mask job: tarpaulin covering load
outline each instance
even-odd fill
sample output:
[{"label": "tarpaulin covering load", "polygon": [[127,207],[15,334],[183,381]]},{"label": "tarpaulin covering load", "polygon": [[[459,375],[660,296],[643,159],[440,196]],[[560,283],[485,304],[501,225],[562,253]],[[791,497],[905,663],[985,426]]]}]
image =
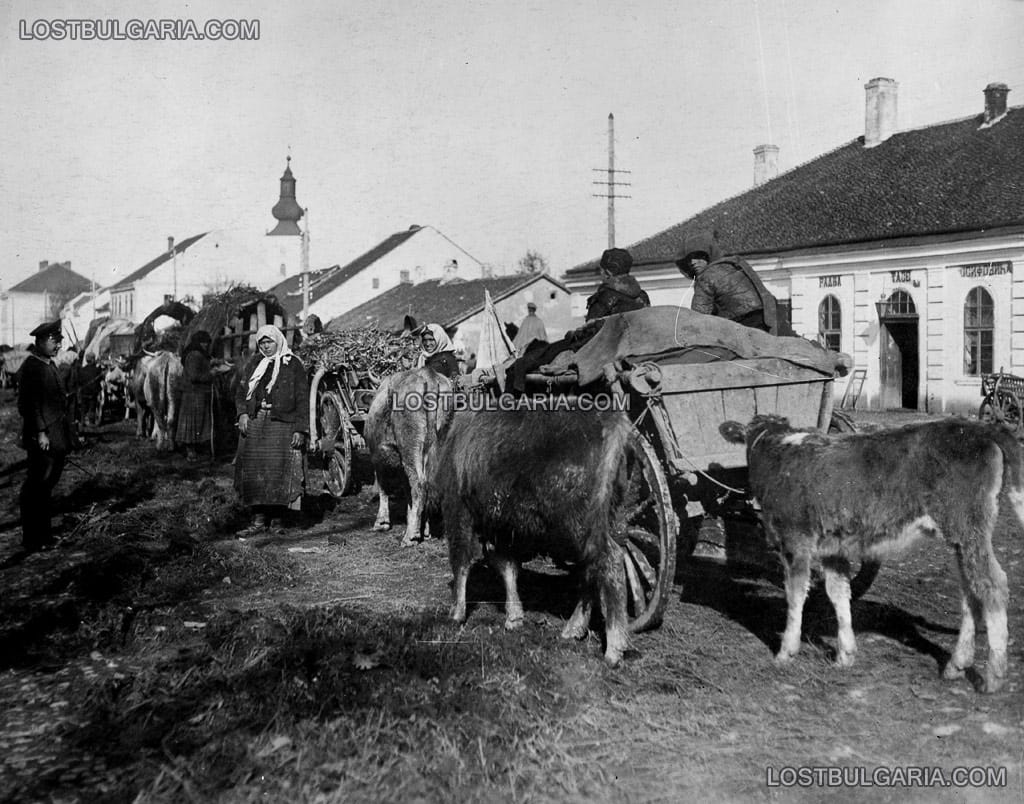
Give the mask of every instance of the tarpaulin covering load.
[{"label": "tarpaulin covering load", "polygon": [[577,368],[580,386],[600,379],[607,364],[622,360],[634,364],[648,360],[699,363],[757,358],[778,358],[828,376],[845,373],[850,361],[848,356],[827,350],[804,338],[775,336],[722,318],[694,312],[686,308],[671,306],[655,306],[606,317],[600,331],[576,352],[570,363]]}]

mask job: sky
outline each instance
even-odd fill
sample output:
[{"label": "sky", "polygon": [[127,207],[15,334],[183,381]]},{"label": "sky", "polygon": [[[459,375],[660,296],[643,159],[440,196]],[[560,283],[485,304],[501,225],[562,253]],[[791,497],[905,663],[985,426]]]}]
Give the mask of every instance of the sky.
[{"label": "sky", "polygon": [[[328,2],[0,2],[0,288],[10,287],[37,269],[40,260],[72,261],[72,269],[104,286],[160,254],[168,241],[219,228],[250,227],[269,231],[286,156],[291,155],[299,203],[309,210],[311,268],[349,262],[388,236],[413,224],[433,225],[482,262],[508,272],[529,250],[541,253],[555,274],[599,256],[608,243],[606,185],[608,160],[608,114],[615,116],[615,161],[624,197],[616,202],[616,245],[629,246],[753,185],[753,147],[766,142],[779,146],[779,170],[786,171],[863,134],[865,82],[880,75],[899,81],[898,125],[902,130],[981,113],[986,83],[1008,83],[1010,106],[1024,103],[1024,0],[548,0],[332,0]],[[201,31],[207,20],[259,20],[259,41],[81,41],[23,38],[22,31],[64,19],[127,20],[192,20]]]}]

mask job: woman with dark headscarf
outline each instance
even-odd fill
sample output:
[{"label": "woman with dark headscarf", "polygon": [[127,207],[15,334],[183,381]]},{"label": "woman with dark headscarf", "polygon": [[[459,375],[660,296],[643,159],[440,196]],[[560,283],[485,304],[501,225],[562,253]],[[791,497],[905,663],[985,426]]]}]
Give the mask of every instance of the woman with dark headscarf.
[{"label": "woman with dark headscarf", "polygon": [[197,447],[210,441],[212,429],[211,410],[212,378],[210,351],[212,339],[208,332],[200,330],[192,335],[182,356],[182,395],[176,434],[176,439],[186,447],[186,461],[194,462],[198,459]]},{"label": "woman with dark headscarf", "polygon": [[426,324],[421,331],[421,353],[416,367],[429,367],[452,380],[459,375],[458,361],[455,355],[455,347],[447,334],[441,326],[436,324]]},{"label": "woman with dark headscarf", "polygon": [[241,439],[235,466],[235,486],[243,504],[249,506],[253,513],[252,524],[239,535],[251,535],[264,529],[268,525],[267,517],[279,511],[283,514],[285,509],[299,510],[304,484],[303,448],[308,437],[309,393],[307,373],[301,361],[292,353],[282,332],[274,325],[263,325],[256,332],[257,353],[247,365],[236,393],[236,408]]},{"label": "woman with dark headscarf", "polygon": [[632,257],[627,250],[619,248],[607,249],[602,255],[600,265],[603,280],[595,293],[588,298],[587,305],[586,321],[650,306],[650,299],[640,286],[636,279],[629,275],[633,262]]}]

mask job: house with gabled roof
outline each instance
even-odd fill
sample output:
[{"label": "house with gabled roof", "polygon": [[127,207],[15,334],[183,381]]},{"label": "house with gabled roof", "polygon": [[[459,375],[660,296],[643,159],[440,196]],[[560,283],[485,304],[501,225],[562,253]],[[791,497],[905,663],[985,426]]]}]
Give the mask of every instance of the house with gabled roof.
[{"label": "house with gabled roof", "polygon": [[449,330],[457,328],[456,338],[469,355],[477,352],[484,320],[485,290],[489,293],[500,321],[519,325],[528,312],[527,305],[531,303],[537,305],[537,314],[544,323],[550,341],[558,340],[570,329],[579,325],[572,316],[570,291],[563,283],[545,273],[530,273],[464,281],[428,280],[420,283],[404,282],[331,320],[326,328],[335,331],[371,325],[392,333],[403,331],[406,315],[411,316],[419,323],[436,323]]},{"label": "house with gabled roof", "polygon": [[[628,246],[634,257],[633,274],[657,304],[689,304],[693,289],[672,264],[685,233],[714,230],[725,252],[745,256],[779,300],[797,333],[853,355],[856,372],[850,376],[848,404],[860,388],[858,407],[919,409],[937,412],[978,411],[983,374],[1001,369],[1024,376],[1024,107],[1007,107],[1008,86],[992,83],[984,89],[984,108],[968,117],[903,131],[897,129],[897,82],[879,77],[866,84],[865,134],[779,176],[765,168],[778,151],[772,146],[755,148],[755,174],[765,179],[750,190],[715,204],[678,224]],[[599,281],[596,259],[568,271],[563,277],[575,296],[576,312]]]},{"label": "house with gabled roof", "polygon": [[[38,324],[57,319],[63,306],[70,300],[91,287],[90,280],[72,270],[70,261],[58,262],[40,261],[38,271],[0,294],[0,340],[11,345],[32,342],[29,334]],[[73,337],[71,333],[66,333],[69,340]]]},{"label": "house with gabled roof", "polygon": [[[414,225],[405,230],[394,233],[349,263],[310,273],[308,311],[326,321],[333,319],[394,287],[404,283],[418,283],[429,280],[482,279],[485,270],[483,264],[443,233],[431,226]],[[304,304],[304,293],[301,276],[290,276],[270,289],[291,315],[301,317]]]}]

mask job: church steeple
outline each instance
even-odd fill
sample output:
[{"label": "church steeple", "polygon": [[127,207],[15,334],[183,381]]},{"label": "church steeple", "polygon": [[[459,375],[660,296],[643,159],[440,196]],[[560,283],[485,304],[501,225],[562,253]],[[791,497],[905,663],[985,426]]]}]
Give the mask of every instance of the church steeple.
[{"label": "church steeple", "polygon": [[296,181],[290,169],[290,154],[287,158],[286,168],[280,180],[280,196],[278,201],[272,209],[272,214],[278,221],[276,227],[267,234],[273,236],[297,236],[302,234],[297,222],[303,217],[303,211],[296,200]]}]

